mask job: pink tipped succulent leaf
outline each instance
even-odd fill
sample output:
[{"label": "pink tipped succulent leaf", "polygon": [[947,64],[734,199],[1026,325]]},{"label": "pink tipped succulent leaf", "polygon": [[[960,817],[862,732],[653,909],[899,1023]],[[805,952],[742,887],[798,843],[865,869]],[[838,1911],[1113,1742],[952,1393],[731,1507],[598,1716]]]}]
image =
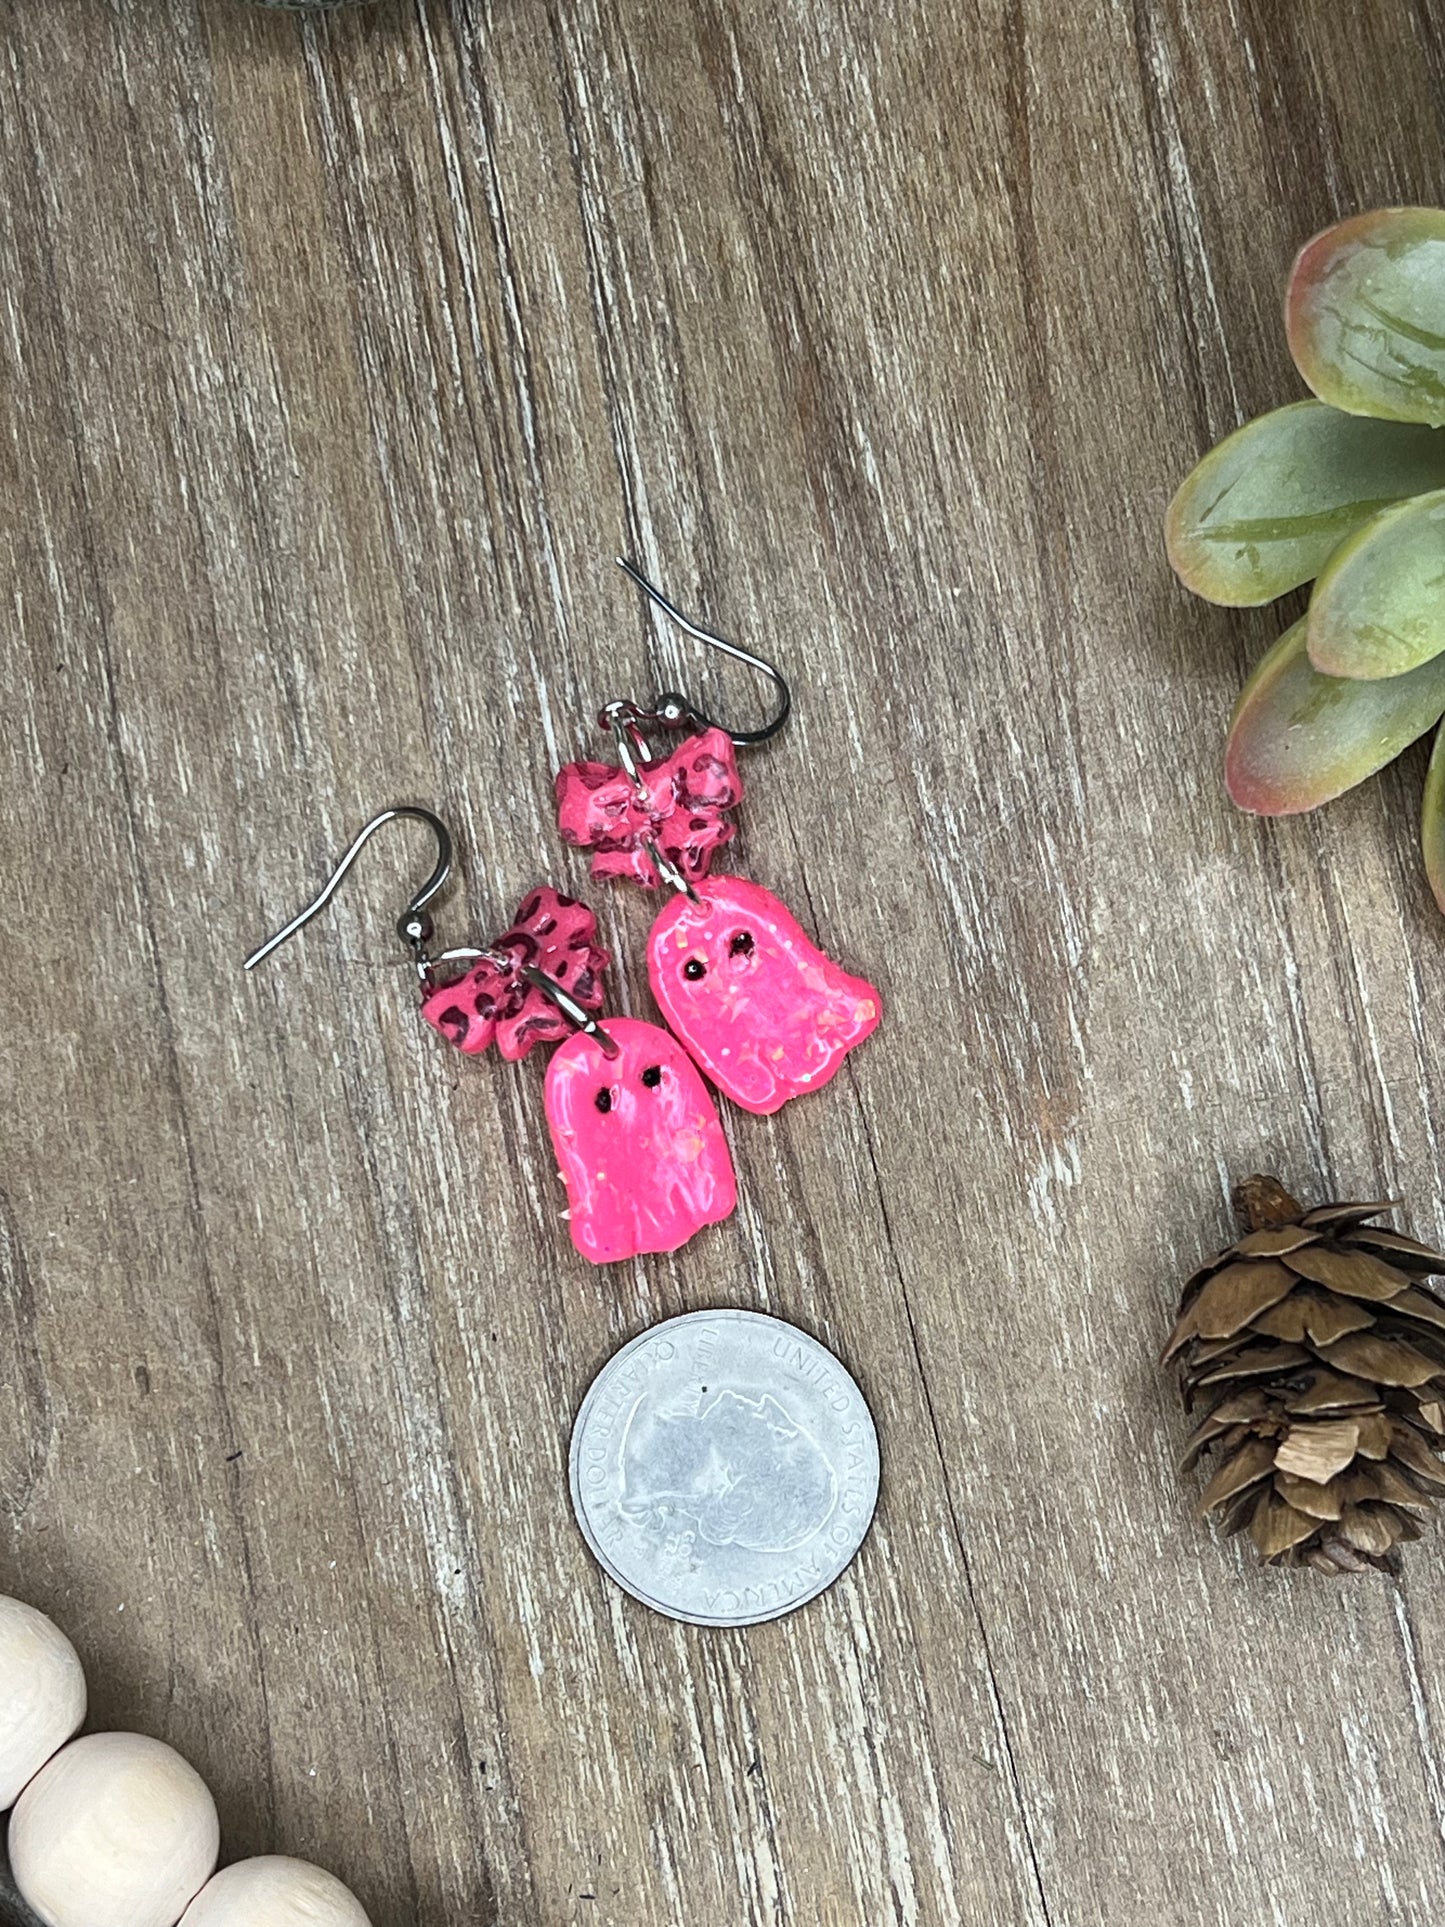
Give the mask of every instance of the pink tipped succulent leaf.
[{"label": "pink tipped succulent leaf", "polygon": [[1281,815],[1308,811],[1345,792],[1384,766],[1445,715],[1445,654],[1404,675],[1372,682],[1322,676],[1310,663],[1306,645],[1306,621],[1302,618],[1275,645],[1257,667],[1239,698],[1231,726],[1226,757],[1226,784],[1237,806],[1255,813]]},{"label": "pink tipped succulent leaf", "polygon": [[609,955],[595,943],[596,919],[588,907],[545,886],[532,891],[519,909],[513,927],[489,946],[491,953],[458,980],[430,992],[422,1003],[422,1017],[465,1054],[478,1054],[494,1043],[505,1060],[519,1061],[536,1045],[558,1041],[572,1034],[572,1026],[555,1004],[522,973],[529,964],[548,976],[586,1010],[599,1010],[603,1000],[602,977]]},{"label": "pink tipped succulent leaf", "polygon": [[1286,324],[1291,353],[1306,383],[1320,399],[1350,413],[1439,426],[1445,422],[1445,210],[1420,207],[1379,209],[1336,224],[1311,240],[1295,260],[1286,295]]},{"label": "pink tipped succulent leaf", "polygon": [[1338,545],[1387,505],[1445,485],[1445,437],[1426,427],[1354,417],[1313,400],[1294,403],[1256,418],[1219,443],[1194,469],[1173,498],[1165,521],[1169,561],[1187,588],[1210,601],[1230,606],[1258,606],[1316,577]]},{"label": "pink tipped succulent leaf", "polygon": [[1445,650],[1445,489],[1438,489],[1383,510],[1342,544],[1323,569],[1315,586],[1308,615],[1308,644],[1311,663],[1330,676],[1370,679],[1403,675]]}]

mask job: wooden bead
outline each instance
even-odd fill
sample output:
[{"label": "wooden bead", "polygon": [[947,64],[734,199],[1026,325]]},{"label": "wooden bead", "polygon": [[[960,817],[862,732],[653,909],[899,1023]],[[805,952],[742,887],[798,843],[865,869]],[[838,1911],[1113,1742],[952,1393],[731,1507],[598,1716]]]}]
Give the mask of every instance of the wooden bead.
[{"label": "wooden bead", "polygon": [[77,1739],[57,1754],[26,1787],[11,1816],[8,1840],[13,1877],[21,1894],[46,1927],[172,1927],[216,1867],[220,1829],[213,1799],[196,1771],[175,1751],[157,1740],[115,1731]]},{"label": "wooden bead", "polygon": [[84,1718],[87,1696],[83,1672],[74,1648],[52,1621],[36,1609],[10,1597],[0,1596],[0,1812],[12,1805],[26,1784],[78,1729]]},{"label": "wooden bead", "polygon": [[286,1856],[264,1856],[237,1863],[216,1874],[191,1904],[180,1927],[370,1927],[368,1917],[355,1897],[332,1875],[313,1865]]}]

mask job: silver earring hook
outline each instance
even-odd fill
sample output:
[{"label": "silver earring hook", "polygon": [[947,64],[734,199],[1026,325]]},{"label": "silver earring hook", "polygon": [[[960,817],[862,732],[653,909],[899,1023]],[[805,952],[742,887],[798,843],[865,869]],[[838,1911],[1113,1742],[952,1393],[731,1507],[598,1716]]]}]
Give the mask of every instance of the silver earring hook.
[{"label": "silver earring hook", "polygon": [[[783,727],[790,714],[792,703],[790,686],[780,670],[767,660],[707,630],[688,618],[626,558],[618,557],[619,566],[649,598],[687,634],[771,679],[779,695],[779,707],[770,721],[757,729],[739,731],[707,717],[692,700],[674,691],[659,696],[653,712],[645,715],[633,709],[631,719],[634,723],[651,721],[676,726],[691,722],[704,729],[718,728],[728,735],[737,747],[754,746],[767,741]],[[604,726],[614,727],[609,714],[625,706],[613,704],[603,714]]]},{"label": "silver earring hook", "polygon": [[[435,966],[448,963],[474,964],[485,959],[505,970],[513,967],[514,960],[494,949],[454,948],[433,956],[427,948],[435,929],[427,908],[448,885],[453,867],[453,840],[445,824],[432,812],[420,806],[393,806],[377,814],[359,832],[316,898],[244,960],[244,969],[250,971],[306,925],[329,904],[371,837],[389,822],[404,818],[425,822],[437,841],[437,860],[430,877],[414,895],[396,925],[397,933],[411,952],[424,989],[433,987]],[[593,1016],[545,973],[530,964],[522,964],[519,974],[554,1003],[570,1024],[593,1039],[609,1059],[619,1055],[619,1047]]]},{"label": "silver earring hook", "polygon": [[432,961],[425,951],[434,929],[426,908],[446,887],[453,868],[453,842],[447,827],[433,812],[418,806],[393,806],[377,814],[360,831],[316,898],[244,960],[244,968],[249,972],[307,924],[329,904],[371,837],[387,824],[402,817],[426,823],[437,843],[437,861],[429,878],[412,897],[396,926],[399,937],[409,947],[423,981],[428,980]]}]

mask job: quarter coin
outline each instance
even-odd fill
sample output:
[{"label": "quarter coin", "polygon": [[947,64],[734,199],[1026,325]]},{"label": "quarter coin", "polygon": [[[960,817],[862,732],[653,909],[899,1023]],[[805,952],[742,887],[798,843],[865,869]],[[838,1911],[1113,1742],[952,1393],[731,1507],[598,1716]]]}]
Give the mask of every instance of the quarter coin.
[{"label": "quarter coin", "polygon": [[570,1452],[570,1489],[580,1529],[601,1565],[627,1592],[663,1615],[697,1625],[740,1626],[773,1619],[796,1609],[832,1585],[854,1558],[872,1521],[879,1485],[879,1450],[871,1413],[855,1382],[831,1352],[805,1332],[770,1316],[742,1310],[689,1313],[646,1330],[615,1354],[591,1384],[576,1418]]}]

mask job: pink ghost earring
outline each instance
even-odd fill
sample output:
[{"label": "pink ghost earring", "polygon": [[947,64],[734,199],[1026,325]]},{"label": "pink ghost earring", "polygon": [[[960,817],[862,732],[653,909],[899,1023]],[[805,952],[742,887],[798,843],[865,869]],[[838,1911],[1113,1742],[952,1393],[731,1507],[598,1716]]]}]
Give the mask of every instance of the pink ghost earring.
[{"label": "pink ghost earring", "polygon": [[[792,708],[789,687],[777,667],[692,623],[625,559],[619,564],[658,606],[690,635],[770,677],[780,695],[779,708],[769,724],[749,732],[730,731],[708,719],[690,699],[671,691],[646,710],[625,700],[608,703],[598,722],[616,736],[620,767],[594,762],[567,764],[555,780],[560,832],[569,845],[592,851],[593,877],[628,877],[648,888],[669,884],[674,892],[653,923],[648,945],[649,978],[656,999],[671,1029],[718,1088],[744,1108],[764,1115],[831,1080],[848,1052],[868,1037],[881,1019],[881,999],[873,985],[844,971],[813,944],[783,903],[758,884],[733,876],[709,875],[714,856],[735,834],[730,814],[743,797],[734,748],[764,742],[782,728]],[[654,760],[646,735],[649,728],[688,729],[686,739],[664,760]]]},{"label": "pink ghost earring", "polygon": [[434,928],[428,907],[446,889],[453,867],[453,840],[441,820],[424,807],[398,806],[384,810],[364,826],[316,898],[245,960],[249,972],[327,906],[369,839],[383,826],[402,817],[423,822],[437,840],[437,865],[396,923],[397,933],[410,952],[421,985],[421,1017],[462,1052],[475,1056],[494,1044],[505,1059],[519,1061],[538,1045],[558,1043],[544,1078],[544,1111],[568,1196],[571,1237],[579,1253],[596,1265],[678,1248],[704,1226],[726,1219],[737,1201],[734,1170],[715,1107],[692,1061],[672,1036],[658,1026],[621,1016],[598,1022],[608,955],[596,945],[596,919],[586,906],[541,885],[527,894],[510,929],[486,947],[431,951]]}]

